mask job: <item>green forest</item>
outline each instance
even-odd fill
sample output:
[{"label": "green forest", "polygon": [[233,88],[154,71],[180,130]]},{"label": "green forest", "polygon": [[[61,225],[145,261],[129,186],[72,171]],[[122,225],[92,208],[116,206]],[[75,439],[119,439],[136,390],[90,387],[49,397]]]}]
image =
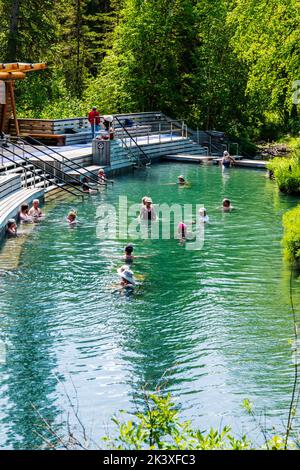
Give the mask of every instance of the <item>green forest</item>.
[{"label": "green forest", "polygon": [[300,79],[299,43],[300,31],[300,10],[298,0],[54,0],[0,0],[0,53],[2,62],[47,62],[47,70],[32,75],[26,80],[17,84],[18,113],[24,117],[59,118],[86,115],[93,104],[97,105],[101,113],[156,111],[164,112],[172,117],[186,120],[192,128],[224,130],[229,135],[253,140],[278,138],[285,134],[298,135],[300,128],[299,110],[297,104]]}]

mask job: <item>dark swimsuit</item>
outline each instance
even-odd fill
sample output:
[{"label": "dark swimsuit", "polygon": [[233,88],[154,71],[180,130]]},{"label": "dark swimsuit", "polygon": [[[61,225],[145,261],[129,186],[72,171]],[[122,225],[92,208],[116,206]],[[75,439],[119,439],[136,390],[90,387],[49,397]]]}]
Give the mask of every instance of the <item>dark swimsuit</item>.
[{"label": "dark swimsuit", "polygon": [[226,160],[223,162],[223,166],[226,168],[229,168],[230,166],[230,160]]}]

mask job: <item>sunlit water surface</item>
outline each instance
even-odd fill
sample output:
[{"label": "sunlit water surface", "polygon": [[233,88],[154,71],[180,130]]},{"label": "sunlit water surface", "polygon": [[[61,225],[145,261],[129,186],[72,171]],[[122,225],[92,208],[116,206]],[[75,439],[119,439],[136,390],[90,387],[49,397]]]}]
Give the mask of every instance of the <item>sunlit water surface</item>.
[{"label": "sunlit water surface", "polygon": [[[113,188],[86,198],[84,202],[72,201],[49,205],[47,219],[28,235],[22,249],[18,268],[0,277],[0,339],[6,343],[6,364],[0,364],[0,443],[2,448],[38,448],[46,443],[40,435],[50,438],[39,414],[64,436],[66,432],[65,421],[69,410],[71,425],[76,423],[68,398],[79,408],[80,417],[88,433],[98,443],[105,432],[115,433],[110,418],[121,409],[133,412],[141,401],[143,387],[152,390],[162,382],[181,408],[181,415],[203,430],[212,426],[231,425],[236,436],[248,431],[256,442],[262,441],[256,424],[246,414],[241,405],[245,398],[252,400],[257,418],[269,431],[275,426],[281,429],[286,420],[293,375],[290,340],[293,331],[289,295],[290,270],[281,257],[282,214],[296,204],[297,200],[280,195],[275,185],[265,178],[264,172],[236,168],[222,175],[220,168],[178,164],[160,164],[144,172],[118,177]],[[150,195],[156,203],[205,204],[211,221],[205,228],[205,243],[202,250],[187,250],[175,240],[134,240],[136,255],[152,255],[136,260],[133,267],[135,273],[145,277],[135,294],[129,297],[114,293],[112,286],[119,281],[115,270],[123,264],[119,258],[128,239],[102,240],[97,237],[97,210],[104,202],[118,205],[119,196],[127,196],[129,205],[139,202],[144,195]],[[74,205],[78,211],[79,225],[71,230],[64,220],[67,213]],[[192,184],[189,190],[166,184],[176,180],[182,172]],[[237,209],[225,215],[219,208],[223,197],[229,197]],[[297,283],[295,279],[295,301],[297,307]],[[9,254],[9,241],[4,248]]]}]

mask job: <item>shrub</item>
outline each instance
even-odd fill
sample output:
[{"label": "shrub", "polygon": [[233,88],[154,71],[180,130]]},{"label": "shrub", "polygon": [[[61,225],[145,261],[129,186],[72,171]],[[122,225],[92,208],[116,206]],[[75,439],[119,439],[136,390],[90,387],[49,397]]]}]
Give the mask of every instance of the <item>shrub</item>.
[{"label": "shrub", "polygon": [[300,205],[285,213],[283,217],[284,235],[282,244],[283,243],[285,254],[286,259],[290,261],[299,263],[300,259]]},{"label": "shrub", "polygon": [[295,152],[291,158],[276,158],[271,161],[267,164],[267,168],[272,171],[280,190],[281,191],[287,194],[300,194],[300,152],[298,148]]}]

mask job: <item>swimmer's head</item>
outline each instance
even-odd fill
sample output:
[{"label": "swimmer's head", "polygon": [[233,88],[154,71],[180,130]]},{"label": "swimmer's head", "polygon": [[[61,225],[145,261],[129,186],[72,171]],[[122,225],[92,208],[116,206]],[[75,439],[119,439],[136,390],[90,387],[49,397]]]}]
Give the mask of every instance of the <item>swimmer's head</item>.
[{"label": "swimmer's head", "polygon": [[133,251],[134,247],[133,249],[133,245],[129,244],[125,247],[125,252],[127,255],[131,255]]},{"label": "swimmer's head", "polygon": [[207,214],[207,212],[205,208],[200,208],[198,212],[200,213],[198,214],[202,217],[205,217]]},{"label": "swimmer's head", "polygon": [[33,202],[33,206],[34,208],[38,208],[39,204],[39,199],[34,199]]},{"label": "swimmer's head", "polygon": [[21,210],[22,214],[24,211],[25,213],[28,212],[29,208],[29,207],[27,203],[23,204],[21,206]]},{"label": "swimmer's head", "polygon": [[100,168],[98,172],[98,174],[104,174],[105,173],[103,168]]},{"label": "swimmer's head", "polygon": [[229,152],[228,151],[224,151],[223,154],[224,157],[228,157],[229,156]]},{"label": "swimmer's head", "polygon": [[68,215],[68,219],[72,221],[74,221],[76,219],[77,215],[76,211],[70,211]]},{"label": "swimmer's head", "polygon": [[147,207],[150,207],[152,203],[152,199],[148,197],[146,197],[144,203]]},{"label": "swimmer's head", "polygon": [[181,176],[178,176],[178,182],[180,183],[184,183],[185,181],[185,179],[183,175],[179,175]]},{"label": "swimmer's head", "polygon": [[145,205],[146,198],[147,199],[148,199],[147,195],[146,197],[145,195],[142,199],[142,204]]},{"label": "swimmer's head", "polygon": [[230,200],[225,198],[222,203],[223,207],[228,208],[230,207],[231,203],[231,201]]},{"label": "swimmer's head", "polygon": [[16,226],[16,220],[12,218],[13,219],[9,219],[7,224],[7,228],[9,229]]}]

